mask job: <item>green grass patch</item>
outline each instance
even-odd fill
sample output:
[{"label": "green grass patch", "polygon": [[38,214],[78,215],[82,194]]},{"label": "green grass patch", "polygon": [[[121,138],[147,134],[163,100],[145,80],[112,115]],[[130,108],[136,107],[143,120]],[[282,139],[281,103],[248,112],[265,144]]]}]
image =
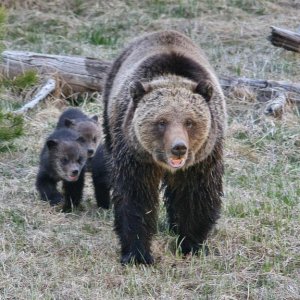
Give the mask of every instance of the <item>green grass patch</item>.
[{"label": "green grass patch", "polygon": [[24,124],[23,117],[18,115],[15,115],[11,113],[5,113],[1,111],[0,112],[0,141],[8,141],[18,137],[22,136],[23,132],[23,126]]},{"label": "green grass patch", "polygon": [[0,51],[1,53],[4,49],[4,45],[3,41],[5,37],[6,33],[6,29],[7,13],[5,8],[3,7],[5,6],[0,5]]},{"label": "green grass patch", "polygon": [[17,89],[21,91],[29,87],[31,87],[38,83],[38,76],[35,70],[28,70],[24,72],[24,74],[18,76],[14,79],[11,82],[12,86]]},{"label": "green grass patch", "polygon": [[184,0],[179,1],[175,1],[171,2],[162,0],[156,0],[154,1],[149,1],[149,5],[147,5],[147,10],[150,14],[152,18],[157,19],[164,17],[177,18],[193,18],[197,16],[199,12],[199,1],[194,0],[182,1]]},{"label": "green grass patch", "polygon": [[263,15],[267,12],[266,9],[264,2],[265,1],[257,0],[227,0],[226,3],[229,7],[230,6],[236,7],[249,13],[253,13],[257,15]]}]

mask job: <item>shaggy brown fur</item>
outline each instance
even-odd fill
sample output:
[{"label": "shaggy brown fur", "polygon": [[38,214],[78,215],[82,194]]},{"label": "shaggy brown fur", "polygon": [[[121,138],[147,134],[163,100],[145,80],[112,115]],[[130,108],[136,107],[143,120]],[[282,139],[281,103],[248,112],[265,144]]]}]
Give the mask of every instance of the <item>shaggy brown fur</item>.
[{"label": "shaggy brown fur", "polygon": [[121,243],[121,262],[125,264],[131,261],[148,264],[153,262],[150,249],[151,238],[156,230],[158,199],[158,189],[161,179],[165,190],[165,200],[170,226],[179,236],[179,243],[183,253],[197,252],[218,218],[221,206],[223,163],[223,142],[226,123],[225,103],[223,94],[217,79],[202,51],[187,37],[175,31],[162,31],[143,36],[130,44],[115,61],[108,75],[104,93],[105,108],[104,115],[104,129],[106,146],[110,161],[112,174],[112,194],[115,210],[115,228]]},{"label": "shaggy brown fur", "polygon": [[100,145],[101,139],[101,132],[97,116],[89,117],[83,113],[79,108],[67,108],[61,115],[57,124],[57,129],[64,128],[69,128],[74,130],[81,136],[82,144],[86,149],[88,158],[85,167],[85,171],[92,172],[92,176],[96,199],[98,206],[103,208],[108,209],[110,205],[110,201],[108,177],[108,173],[106,169],[103,152],[103,145]]},{"label": "shaggy brown fur", "polygon": [[60,129],[56,129],[47,139],[41,152],[39,170],[36,181],[36,186],[43,201],[49,201],[51,205],[56,205],[63,201],[63,197],[58,191],[56,186],[59,181],[63,181],[64,197],[64,211],[70,210],[72,206],[77,206],[81,201],[84,182],[84,168],[87,157],[85,149],[82,145],[82,139],[76,131],[65,128]]}]

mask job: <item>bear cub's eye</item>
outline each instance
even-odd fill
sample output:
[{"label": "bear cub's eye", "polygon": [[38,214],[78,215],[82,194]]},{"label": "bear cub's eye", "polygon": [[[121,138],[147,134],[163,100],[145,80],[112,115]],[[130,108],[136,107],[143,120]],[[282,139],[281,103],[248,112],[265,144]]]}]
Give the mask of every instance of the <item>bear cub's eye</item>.
[{"label": "bear cub's eye", "polygon": [[185,126],[188,128],[192,128],[193,126],[194,125],[192,120],[191,119],[187,119],[185,122]]},{"label": "bear cub's eye", "polygon": [[160,130],[164,130],[165,129],[167,125],[167,121],[163,119],[162,119],[157,122],[159,123],[157,123]]},{"label": "bear cub's eye", "polygon": [[77,161],[80,165],[81,164],[83,160],[83,157],[80,156]]},{"label": "bear cub's eye", "polygon": [[68,164],[69,161],[68,158],[65,157],[61,159],[61,163],[64,165]]},{"label": "bear cub's eye", "polygon": [[95,136],[93,139],[94,144],[95,143],[97,142],[97,138]]}]

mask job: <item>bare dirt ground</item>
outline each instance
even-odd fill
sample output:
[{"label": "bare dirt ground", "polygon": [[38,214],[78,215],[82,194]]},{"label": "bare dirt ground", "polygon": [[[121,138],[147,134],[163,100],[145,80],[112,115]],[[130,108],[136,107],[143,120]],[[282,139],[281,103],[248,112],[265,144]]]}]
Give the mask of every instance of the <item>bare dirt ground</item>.
[{"label": "bare dirt ground", "polygon": [[[162,202],[158,230],[152,249],[156,263],[150,267],[138,266],[122,267],[119,263],[119,247],[113,228],[113,212],[97,209],[90,180],[86,184],[83,209],[69,214],[64,214],[40,200],[34,186],[40,151],[46,136],[54,127],[63,108],[75,102],[53,97],[25,116],[25,134],[0,151],[0,299],[234,299],[300,299],[300,133],[299,110],[294,106],[289,106],[281,121],[263,116],[264,105],[256,102],[254,94],[241,89],[227,98],[229,119],[225,153],[226,157],[225,195],[222,216],[207,243],[211,253],[207,256],[182,258],[172,251],[176,238],[168,233]],[[7,32],[4,42],[5,48],[12,50],[27,50],[45,53],[88,56],[98,58],[112,59],[129,40],[143,33],[161,29],[176,29],[188,35],[204,49],[217,74],[300,82],[300,55],[271,46],[267,39],[272,25],[295,30],[299,27],[300,3],[292,0],[275,1],[249,0],[124,1],[60,0],[53,1],[31,0],[3,0],[7,10]],[[0,86],[0,107],[6,111],[17,107],[32,94],[34,86],[18,92],[12,87]],[[96,94],[92,97],[79,96],[76,103],[88,114],[101,116],[102,108],[101,95]]]}]

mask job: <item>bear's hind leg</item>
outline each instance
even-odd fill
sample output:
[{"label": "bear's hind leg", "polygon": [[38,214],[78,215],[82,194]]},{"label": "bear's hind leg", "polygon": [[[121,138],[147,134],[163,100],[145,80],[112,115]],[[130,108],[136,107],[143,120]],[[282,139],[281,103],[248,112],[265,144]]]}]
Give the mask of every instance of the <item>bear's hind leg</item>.
[{"label": "bear's hind leg", "polygon": [[109,209],[110,205],[110,192],[109,173],[104,169],[95,169],[95,167],[92,171],[92,177],[95,195],[98,207],[101,207],[105,209]]},{"label": "bear's hind leg", "polygon": [[104,148],[104,145],[100,144],[97,150],[95,155],[90,162],[90,168],[92,173],[92,177],[95,194],[96,199],[98,207],[101,207],[105,209],[109,209],[110,205],[110,172],[108,171],[110,168],[108,164],[109,159]]}]

